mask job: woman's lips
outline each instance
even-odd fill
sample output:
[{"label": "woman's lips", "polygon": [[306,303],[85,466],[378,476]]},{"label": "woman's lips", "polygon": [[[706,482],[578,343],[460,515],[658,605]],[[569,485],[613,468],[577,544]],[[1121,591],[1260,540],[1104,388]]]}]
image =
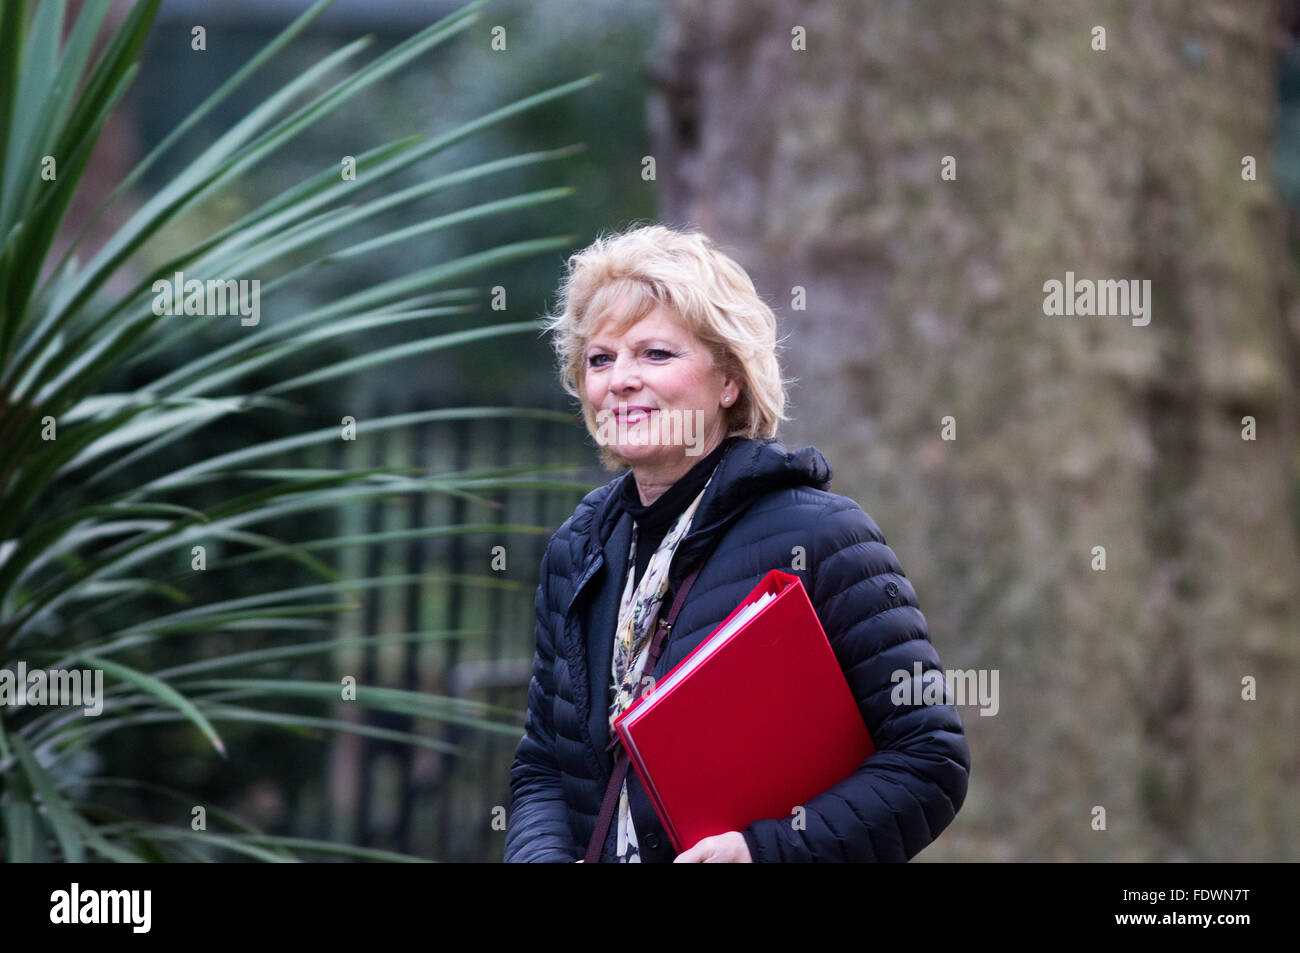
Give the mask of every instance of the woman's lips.
[{"label": "woman's lips", "polygon": [[624,421],[628,423],[636,423],[648,417],[654,410],[654,408],[644,409],[639,408],[635,409],[630,409],[625,412],[616,412],[616,418]]}]

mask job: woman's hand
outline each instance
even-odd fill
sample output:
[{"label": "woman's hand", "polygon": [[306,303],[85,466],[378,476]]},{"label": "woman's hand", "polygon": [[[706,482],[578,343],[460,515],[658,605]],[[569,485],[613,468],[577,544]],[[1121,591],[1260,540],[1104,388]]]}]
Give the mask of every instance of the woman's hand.
[{"label": "woman's hand", "polygon": [[[737,831],[732,831],[702,839],[691,848],[676,857],[673,862],[718,862],[753,863],[744,835]],[[586,858],[574,862],[583,863]]]},{"label": "woman's hand", "polygon": [[753,863],[744,835],[738,831],[730,831],[725,833],[701,839],[692,847],[675,858],[673,863],[710,862]]}]

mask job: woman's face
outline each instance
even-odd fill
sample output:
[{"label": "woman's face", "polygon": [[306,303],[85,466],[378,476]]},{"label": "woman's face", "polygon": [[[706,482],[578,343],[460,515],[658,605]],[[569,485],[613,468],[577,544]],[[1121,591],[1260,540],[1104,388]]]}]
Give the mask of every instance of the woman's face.
[{"label": "woman's face", "polygon": [[734,405],[740,386],[715,366],[705,345],[670,311],[659,305],[621,335],[612,335],[613,319],[604,321],[586,345],[585,394],[596,415],[598,441],[614,451],[639,473],[670,480],[680,476],[721,442],[726,432],[725,408]]}]

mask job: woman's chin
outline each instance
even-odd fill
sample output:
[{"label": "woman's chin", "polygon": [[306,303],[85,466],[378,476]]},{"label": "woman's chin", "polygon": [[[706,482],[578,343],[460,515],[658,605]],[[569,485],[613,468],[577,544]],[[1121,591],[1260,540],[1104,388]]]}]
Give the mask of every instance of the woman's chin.
[{"label": "woman's chin", "polygon": [[611,444],[611,449],[631,466],[661,462],[665,462],[681,457],[682,448],[662,445],[642,445],[632,442],[622,444]]},{"label": "woman's chin", "polygon": [[611,448],[624,459],[636,461],[644,461],[653,460],[663,456],[666,447],[651,445],[640,445],[632,443],[612,444]]}]

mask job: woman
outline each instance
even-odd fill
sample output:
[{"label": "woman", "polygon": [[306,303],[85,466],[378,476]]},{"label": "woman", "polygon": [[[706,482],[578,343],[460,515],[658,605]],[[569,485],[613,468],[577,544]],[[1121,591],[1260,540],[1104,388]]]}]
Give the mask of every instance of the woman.
[{"label": "woman", "polygon": [[[565,389],[578,399],[606,469],[631,468],[586,496],[550,540],[536,596],[536,648],[525,729],[511,772],[512,803],[504,853],[506,862],[581,862],[593,837],[614,764],[612,723],[644,685],[661,678],[707,637],[772,568],[800,575],[878,750],[853,773],[805,804],[801,825],[791,816],[756,819],[744,829],[708,837],[677,855],[634,771],[626,775],[600,851],[601,862],[907,861],[952,822],[967,793],[969,753],[960,718],[951,705],[894,705],[898,678],[941,668],[912,587],[873,520],[853,500],[828,492],[832,470],[812,446],[792,453],[774,438],[786,404],[778,363],[775,319],[742,268],[701,235],[653,225],[601,239],[569,260],[558,312],[550,321]],[[653,672],[645,671],[646,645],[685,577],[701,566]],[[924,698],[919,683],[910,698]]]}]

